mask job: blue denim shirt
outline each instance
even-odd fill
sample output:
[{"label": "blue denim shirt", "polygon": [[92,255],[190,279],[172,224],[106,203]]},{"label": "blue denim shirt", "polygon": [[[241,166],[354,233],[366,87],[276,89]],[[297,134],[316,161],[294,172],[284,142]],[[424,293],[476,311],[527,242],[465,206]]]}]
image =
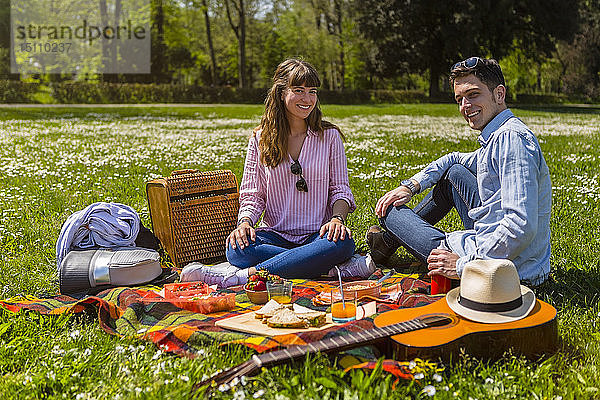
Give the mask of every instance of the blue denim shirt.
[{"label": "blue denim shirt", "polygon": [[536,137],[521,120],[515,117],[507,108],[488,123],[478,138],[481,147],[472,153],[450,153],[433,162],[412,178],[420,183],[422,191],[434,185],[451,165],[461,163],[476,175],[482,205],[469,211],[469,216],[475,221],[474,229],[446,233],[448,247],[460,257],[457,262],[457,274],[461,275],[465,264],[474,259],[505,258],[513,261],[521,279],[535,285],[545,281],[550,271],[550,239],[551,183],[548,168]]}]

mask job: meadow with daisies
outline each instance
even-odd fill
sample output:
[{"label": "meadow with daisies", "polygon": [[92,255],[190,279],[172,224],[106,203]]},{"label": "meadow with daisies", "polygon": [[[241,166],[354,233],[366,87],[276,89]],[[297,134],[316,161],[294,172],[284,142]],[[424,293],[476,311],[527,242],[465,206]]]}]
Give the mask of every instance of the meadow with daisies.
[{"label": "meadow with daisies", "polygon": [[[96,201],[118,202],[132,206],[140,215],[144,225],[151,227],[144,183],[179,169],[194,168],[200,170],[231,169],[240,182],[248,139],[264,108],[257,104],[190,107],[0,107],[0,297],[29,296],[48,297],[58,293],[55,244],[63,222],[72,213]],[[542,360],[528,360],[507,352],[501,360],[490,363],[464,355],[449,365],[432,360],[414,360],[410,365],[418,380],[394,382],[393,377],[378,369],[369,372],[353,371],[345,375],[336,358],[317,354],[297,363],[263,370],[259,375],[243,379],[227,390],[214,392],[214,398],[319,399],[417,398],[464,399],[592,399],[600,396],[600,107],[559,106],[551,108],[516,108],[512,110],[536,133],[550,169],[553,188],[552,228],[552,278],[535,291],[538,297],[558,308],[560,349]],[[0,308],[0,398],[96,399],[117,398],[188,398],[193,384],[221,369],[236,365],[252,356],[252,351],[243,347],[210,345],[199,349],[194,359],[177,357],[146,341],[111,336],[102,331],[93,316],[81,315],[42,316],[34,313],[12,313]],[[344,134],[350,182],[359,208],[347,220],[359,246],[365,246],[364,233],[377,221],[373,209],[378,198],[437,157],[452,151],[471,151],[477,148],[476,132],[469,129],[452,104],[364,106],[323,106],[325,118],[338,125]],[[459,217],[454,212],[439,224],[442,229],[461,229]],[[398,251],[400,261],[414,261],[406,252]],[[426,271],[413,266],[412,271]]]}]

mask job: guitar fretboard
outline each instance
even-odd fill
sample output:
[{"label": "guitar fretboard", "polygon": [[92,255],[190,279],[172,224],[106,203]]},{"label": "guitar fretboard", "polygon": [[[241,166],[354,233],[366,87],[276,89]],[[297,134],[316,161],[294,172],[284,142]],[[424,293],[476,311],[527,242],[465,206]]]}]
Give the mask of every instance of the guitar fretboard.
[{"label": "guitar fretboard", "polygon": [[342,350],[355,347],[382,339],[391,336],[428,327],[429,326],[417,318],[413,320],[407,321],[387,326],[356,332],[341,336],[329,338],[310,343],[305,346],[293,346],[288,348],[259,355],[254,355],[252,359],[256,367],[275,365],[302,357],[309,353],[324,352],[328,352],[334,350]]}]

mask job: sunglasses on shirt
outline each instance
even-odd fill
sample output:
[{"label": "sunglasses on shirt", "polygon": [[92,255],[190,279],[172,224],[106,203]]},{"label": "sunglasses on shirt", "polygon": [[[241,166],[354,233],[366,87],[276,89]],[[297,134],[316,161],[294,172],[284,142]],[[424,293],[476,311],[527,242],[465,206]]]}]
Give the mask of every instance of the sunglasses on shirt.
[{"label": "sunglasses on shirt", "polygon": [[304,192],[308,192],[308,187],[306,181],[303,176],[302,173],[302,168],[298,160],[296,160],[291,164],[290,168],[293,175],[298,175],[299,177],[296,183],[296,189],[299,191]]}]

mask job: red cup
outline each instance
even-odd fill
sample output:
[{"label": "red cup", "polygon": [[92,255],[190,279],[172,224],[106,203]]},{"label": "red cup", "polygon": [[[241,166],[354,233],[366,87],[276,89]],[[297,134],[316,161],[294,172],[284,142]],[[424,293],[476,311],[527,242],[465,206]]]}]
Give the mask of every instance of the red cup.
[{"label": "red cup", "polygon": [[451,279],[448,278],[442,275],[432,275],[431,280],[431,295],[440,294],[444,294],[448,292],[451,288]]}]

